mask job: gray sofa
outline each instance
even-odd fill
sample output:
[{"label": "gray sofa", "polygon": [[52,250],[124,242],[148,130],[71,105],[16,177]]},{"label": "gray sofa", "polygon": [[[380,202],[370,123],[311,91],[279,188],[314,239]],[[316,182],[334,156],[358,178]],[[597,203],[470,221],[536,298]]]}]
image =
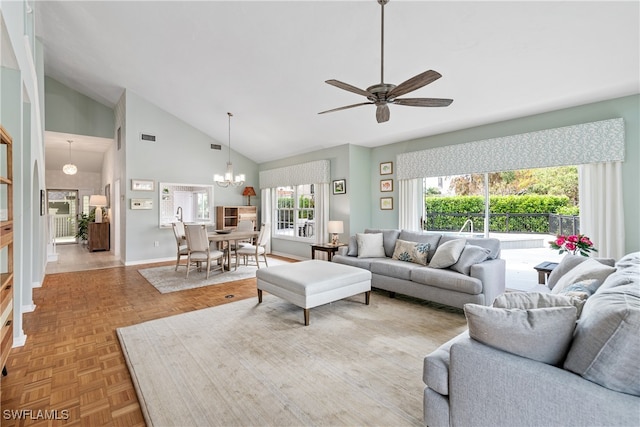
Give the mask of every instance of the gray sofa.
[{"label": "gray sofa", "polygon": [[[472,339],[473,331],[468,331],[447,342],[424,359],[423,379],[426,385],[424,392],[424,421],[429,427],[478,425],[487,426],[553,426],[635,426],[640,425],[640,289],[640,252],[625,256],[615,264],[616,269],[583,304],[577,322],[573,321],[560,361],[554,365],[514,354],[483,343],[481,338]],[[579,259],[569,255],[564,273],[571,274],[571,262]],[[499,336],[505,329],[498,324],[488,335]],[[582,277],[578,287],[592,282]],[[537,297],[531,293],[520,293],[523,298]],[[515,297],[507,293],[499,299]],[[571,292],[563,294],[573,300]],[[550,333],[555,334],[555,326],[551,326]],[[556,305],[543,308],[557,309]],[[468,306],[465,310],[469,322]],[[511,334],[505,338],[515,340]]]},{"label": "gray sofa", "polygon": [[438,248],[445,243],[462,237],[453,235],[445,235],[438,233],[390,229],[380,230],[366,228],[365,233],[383,233],[384,257],[373,258],[369,257],[358,257],[358,249],[355,236],[351,236],[349,245],[341,247],[337,254],[333,256],[333,262],[349,265],[366,269],[372,272],[372,287],[389,291],[460,308],[467,303],[490,305],[496,297],[505,291],[505,275],[506,265],[504,260],[500,259],[500,240],[491,238],[466,238],[467,245],[484,248],[487,253],[487,259],[479,263],[465,262],[460,255],[460,261],[449,268],[433,268],[415,263],[392,259],[397,240],[430,244],[426,262],[431,261]]}]

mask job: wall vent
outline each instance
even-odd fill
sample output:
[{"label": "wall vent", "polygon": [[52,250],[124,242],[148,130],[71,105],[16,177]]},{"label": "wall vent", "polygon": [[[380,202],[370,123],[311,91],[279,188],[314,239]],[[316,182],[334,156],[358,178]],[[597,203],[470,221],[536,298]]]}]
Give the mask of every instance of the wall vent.
[{"label": "wall vent", "polygon": [[219,144],[211,144],[211,149],[216,150],[221,150],[221,145]]},{"label": "wall vent", "polygon": [[146,133],[140,133],[140,140],[143,141],[152,142],[156,142],[156,137],[157,136]]}]

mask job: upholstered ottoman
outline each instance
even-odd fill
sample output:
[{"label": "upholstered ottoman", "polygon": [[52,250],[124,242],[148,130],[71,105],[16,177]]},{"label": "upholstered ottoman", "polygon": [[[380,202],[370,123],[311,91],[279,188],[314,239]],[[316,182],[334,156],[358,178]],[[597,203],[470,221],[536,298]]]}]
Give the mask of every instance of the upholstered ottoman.
[{"label": "upholstered ottoman", "polygon": [[304,319],[305,325],[309,325],[309,309],[321,305],[332,302],[361,293],[365,293],[365,303],[369,306],[371,286],[371,273],[367,270],[355,267],[319,260],[309,260],[290,264],[262,268],[256,271],[259,304],[262,302],[262,290],[266,291],[304,309]]}]

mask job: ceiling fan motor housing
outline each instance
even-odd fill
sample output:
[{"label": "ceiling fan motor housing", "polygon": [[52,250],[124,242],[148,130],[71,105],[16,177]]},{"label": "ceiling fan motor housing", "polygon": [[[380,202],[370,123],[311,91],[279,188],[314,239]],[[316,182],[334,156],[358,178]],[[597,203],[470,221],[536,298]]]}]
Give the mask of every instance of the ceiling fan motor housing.
[{"label": "ceiling fan motor housing", "polygon": [[392,98],[387,98],[387,94],[397,86],[393,84],[389,84],[381,83],[383,84],[378,84],[368,87],[366,91],[376,96],[374,97],[368,97],[368,99],[374,102],[379,101],[392,101]]}]

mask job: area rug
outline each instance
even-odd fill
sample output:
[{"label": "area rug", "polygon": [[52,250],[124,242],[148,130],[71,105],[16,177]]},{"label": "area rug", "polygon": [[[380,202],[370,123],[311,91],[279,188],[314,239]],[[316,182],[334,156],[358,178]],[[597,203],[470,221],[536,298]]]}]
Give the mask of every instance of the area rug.
[{"label": "area rug", "polygon": [[[233,281],[255,277],[256,268],[255,264],[246,266],[240,264],[237,270],[226,271],[223,273],[219,270],[210,272],[209,279],[206,278],[206,271],[198,271],[194,266],[189,273],[189,278],[186,277],[186,270],[184,266],[180,267],[175,272],[175,265],[139,269],[138,271],[145,279],[161,293],[167,293],[191,289]],[[285,264],[287,261],[267,257],[269,266]],[[263,261],[260,268],[264,267]]]},{"label": "area rug", "polygon": [[254,298],[120,328],[116,331],[148,426],[220,425],[225,426],[377,425],[394,426],[407,425],[422,426],[423,381],[422,376],[423,358],[441,344],[465,330],[466,322],[461,310],[443,308],[403,297],[392,299],[385,293],[373,292],[370,306],[364,304],[364,296],[360,295],[311,309],[309,326],[304,327],[303,310],[272,295],[265,295],[262,305]]}]

